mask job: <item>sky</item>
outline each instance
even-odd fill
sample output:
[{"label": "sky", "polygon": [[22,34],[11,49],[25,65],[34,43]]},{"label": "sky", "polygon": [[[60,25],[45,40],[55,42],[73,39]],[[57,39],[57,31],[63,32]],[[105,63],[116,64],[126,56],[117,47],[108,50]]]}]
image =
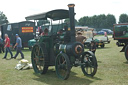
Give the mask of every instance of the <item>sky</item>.
[{"label": "sky", "polygon": [[75,17],[78,21],[81,17],[87,16],[90,16],[103,14],[107,15],[108,14],[113,14],[116,18],[116,19],[118,23],[120,14],[124,14],[122,13],[128,14],[128,10],[127,3],[128,5],[128,0],[0,0],[0,11],[2,11],[7,17],[10,23],[25,21],[25,17],[31,15],[45,12],[56,9],[68,9],[68,4],[73,3],[75,4],[75,13],[76,13]]}]

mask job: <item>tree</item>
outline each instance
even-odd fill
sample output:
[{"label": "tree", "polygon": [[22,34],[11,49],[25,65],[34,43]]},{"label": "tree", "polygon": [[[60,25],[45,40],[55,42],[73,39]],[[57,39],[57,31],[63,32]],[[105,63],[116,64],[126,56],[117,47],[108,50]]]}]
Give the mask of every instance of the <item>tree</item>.
[{"label": "tree", "polygon": [[105,28],[106,26],[106,18],[105,14],[102,14],[98,16],[98,20],[99,28]]},{"label": "tree", "polygon": [[115,25],[116,23],[116,19],[114,15],[110,14],[109,13],[106,17],[106,27],[108,28],[112,28],[114,23]]},{"label": "tree", "polygon": [[78,25],[84,26],[89,24],[88,21],[89,23],[88,19],[89,20],[88,16],[85,16],[81,18],[78,20]]},{"label": "tree", "polygon": [[9,23],[8,22],[6,15],[2,12],[0,10],[0,25],[5,24]]},{"label": "tree", "polygon": [[119,17],[119,23],[128,23],[128,15],[126,14],[121,14]]},{"label": "tree", "polygon": [[92,15],[92,25],[93,23],[92,27],[98,27],[97,16],[98,15],[94,15],[93,17]]},{"label": "tree", "polygon": [[[68,18],[64,20],[64,23],[68,23],[69,24],[70,23],[69,18]],[[75,25],[78,25],[78,23],[76,19],[75,20]]]}]

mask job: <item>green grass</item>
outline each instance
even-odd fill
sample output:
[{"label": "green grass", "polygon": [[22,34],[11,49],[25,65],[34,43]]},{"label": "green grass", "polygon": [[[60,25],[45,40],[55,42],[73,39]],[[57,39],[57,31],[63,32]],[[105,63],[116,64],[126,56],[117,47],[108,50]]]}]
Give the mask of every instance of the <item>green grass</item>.
[{"label": "green grass", "polygon": [[[71,69],[71,73],[69,79],[67,80],[61,80],[57,78],[54,67],[50,67],[48,71],[45,75],[35,74],[33,70],[34,69],[24,70],[16,70],[15,67],[19,60],[20,57],[21,59],[20,55],[15,59],[8,60],[4,60],[1,58],[5,55],[4,54],[0,54],[0,85],[127,85],[128,83],[128,63],[125,58],[124,53],[119,52],[121,49],[121,47],[117,47],[116,44],[116,40],[115,42],[112,38],[111,40],[110,38],[111,42],[110,44],[105,44],[105,48],[100,49],[102,48],[97,49],[96,54],[97,59],[98,63],[98,70],[95,76],[92,78],[84,76],[82,72],[80,67],[74,67]],[[23,52],[25,56],[25,59],[29,60],[30,64],[31,62],[31,56],[30,58],[31,52],[27,49],[23,51]],[[8,58],[10,58],[10,56],[8,53]],[[15,54],[15,51],[13,51],[13,54]]]}]

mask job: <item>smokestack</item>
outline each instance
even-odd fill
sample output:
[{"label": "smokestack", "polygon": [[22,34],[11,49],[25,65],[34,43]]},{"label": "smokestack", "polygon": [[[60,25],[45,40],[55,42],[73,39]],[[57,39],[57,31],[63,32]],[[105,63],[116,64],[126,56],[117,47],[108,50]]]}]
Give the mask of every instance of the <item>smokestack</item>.
[{"label": "smokestack", "polygon": [[70,30],[71,42],[75,42],[76,40],[75,35],[76,37],[75,30],[75,22],[74,15],[75,17],[74,8],[75,4],[68,4],[69,10],[70,25],[71,31]]}]

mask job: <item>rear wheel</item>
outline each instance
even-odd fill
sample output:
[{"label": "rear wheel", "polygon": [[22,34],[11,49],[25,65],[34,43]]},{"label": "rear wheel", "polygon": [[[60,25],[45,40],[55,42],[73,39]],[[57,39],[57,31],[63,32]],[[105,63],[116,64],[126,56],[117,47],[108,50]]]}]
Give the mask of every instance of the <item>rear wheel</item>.
[{"label": "rear wheel", "polygon": [[84,74],[84,75],[88,76],[92,76],[92,77],[96,74],[97,70],[97,61],[95,55],[90,51],[86,52],[82,55],[82,58],[81,63],[82,63],[81,67],[82,71]]},{"label": "rear wheel", "polygon": [[110,43],[110,41],[107,42]]},{"label": "rear wheel", "polygon": [[71,66],[70,67],[70,62],[68,57],[65,53],[62,53],[58,54],[57,58],[56,56],[55,67],[57,76],[61,79],[65,80],[69,78]]},{"label": "rear wheel", "polygon": [[125,48],[125,57],[128,61],[128,44]]},{"label": "rear wheel", "polygon": [[44,44],[39,45],[41,44],[38,44],[34,45],[34,46],[32,50],[31,59],[34,71],[37,73],[44,74],[47,72],[48,68],[48,55]]}]

